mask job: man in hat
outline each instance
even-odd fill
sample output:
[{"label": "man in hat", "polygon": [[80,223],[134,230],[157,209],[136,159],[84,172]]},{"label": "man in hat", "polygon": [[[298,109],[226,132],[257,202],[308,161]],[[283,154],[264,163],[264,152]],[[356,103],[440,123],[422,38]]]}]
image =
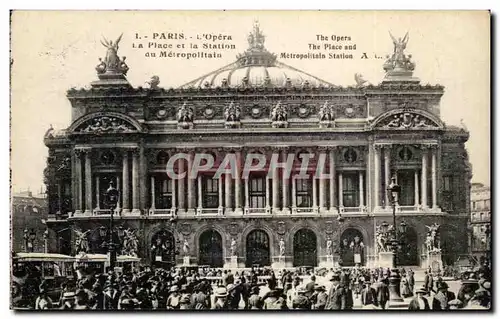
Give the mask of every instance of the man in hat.
[{"label": "man in hat", "polygon": [[410,302],[408,309],[409,310],[430,310],[430,307],[427,298],[424,297],[428,292],[425,286],[421,287],[421,288],[417,289],[415,293],[416,295]]},{"label": "man in hat", "polygon": [[316,282],[316,278],[315,275],[311,275],[310,280],[306,285],[305,287],[306,291],[306,297],[311,298],[312,294],[313,295],[315,291]]},{"label": "man in hat", "polygon": [[73,310],[75,306],[75,293],[73,292],[69,292],[69,291],[64,293],[62,299],[62,303],[63,303],[60,308],[62,310]]},{"label": "man in hat", "polygon": [[489,281],[484,281],[480,287],[474,293],[474,294],[464,309],[489,309],[491,305],[491,295],[489,290],[491,289],[491,285]]},{"label": "man in hat", "polygon": [[118,303],[120,295],[119,291],[117,290],[118,286],[116,283],[107,281],[105,285],[104,296],[104,309],[109,310],[113,310],[118,309]]},{"label": "man in hat", "polygon": [[263,306],[263,302],[262,299],[259,294],[260,290],[259,286],[255,285],[256,286],[251,286],[250,291],[250,296],[248,299],[248,304],[247,304],[245,309],[255,310],[257,309],[261,310]]},{"label": "man in hat", "polygon": [[304,310],[310,310],[311,308],[311,303],[308,297],[307,296],[308,291],[306,287],[300,286],[298,290],[297,291],[298,294],[292,302],[292,307],[293,309]]},{"label": "man in hat", "polygon": [[214,291],[215,302],[212,309],[217,310],[228,310],[227,297],[228,295],[226,287],[220,286]]},{"label": "man in hat", "polygon": [[454,300],[456,295],[452,292],[448,291],[448,287],[449,288],[447,283],[443,281],[441,281],[438,290],[438,292],[434,295],[432,303],[432,310],[448,310],[449,308],[449,301]]},{"label": "man in hat", "polygon": [[271,289],[262,299],[264,304],[262,309],[279,309],[281,310],[288,309],[287,304],[286,297],[283,293],[283,289],[281,288],[274,287],[270,286],[269,288]]},{"label": "man in hat", "polygon": [[193,289],[194,292],[191,298],[193,308],[199,310],[206,309],[210,309],[211,307],[211,301],[210,296],[207,292],[205,288],[205,283],[203,282],[199,282]]},{"label": "man in hat", "polygon": [[429,296],[431,295],[431,293],[433,290],[434,281],[432,273],[429,271],[425,271],[424,284],[424,286]]},{"label": "man in hat", "polygon": [[169,297],[167,298],[166,305],[167,309],[179,309],[180,305],[180,298],[179,289],[177,285],[172,285],[174,286],[171,286],[169,291],[170,293]]},{"label": "man in hat", "polygon": [[324,310],[325,308],[328,296],[326,292],[325,286],[317,284],[315,288],[315,302],[313,306],[315,308],[313,309]]},{"label": "man in hat", "polygon": [[368,279],[364,281],[362,290],[361,291],[361,302],[363,306],[364,309],[376,309],[377,305],[376,291],[375,290],[372,286],[372,284],[368,277]]},{"label": "man in hat", "polygon": [[341,310],[346,309],[347,300],[346,296],[345,289],[340,282],[340,273],[336,272],[331,275],[330,280],[332,284],[328,294],[327,303],[326,301],[325,309],[332,310]]},{"label": "man in hat", "polygon": [[238,284],[228,284],[227,287],[228,297],[228,301],[227,299],[229,309],[233,310],[237,310],[239,308],[239,304],[241,300],[241,286]]},{"label": "man in hat", "polygon": [[387,303],[389,300],[389,291],[388,286],[385,282],[385,280],[383,277],[379,277],[377,283],[374,284],[375,295],[376,299],[376,304],[380,309],[384,310],[386,307]]}]

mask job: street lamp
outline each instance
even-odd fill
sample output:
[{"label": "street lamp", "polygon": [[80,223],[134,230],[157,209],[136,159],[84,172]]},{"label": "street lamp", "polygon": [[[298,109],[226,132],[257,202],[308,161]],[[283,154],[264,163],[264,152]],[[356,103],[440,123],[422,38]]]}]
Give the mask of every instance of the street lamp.
[{"label": "street lamp", "polygon": [[[399,272],[397,268],[397,256],[399,239],[398,238],[398,227],[396,223],[396,205],[397,207],[398,196],[401,191],[401,187],[396,182],[396,178],[397,177],[393,176],[390,184],[387,189],[392,206],[393,227],[392,231],[391,246],[393,254],[393,269],[391,269],[389,280],[389,300],[393,302],[402,302],[403,300],[400,294],[400,286],[401,278]],[[406,223],[403,222],[401,225],[401,231],[406,229]]]},{"label": "street lamp", "polygon": [[114,270],[116,259],[116,252],[114,240],[113,235],[113,220],[114,210],[116,209],[119,198],[119,191],[113,187],[113,183],[111,180],[109,187],[106,191],[106,203],[110,210],[110,215],[109,234],[109,241],[107,245],[108,246],[109,262],[110,270]]}]

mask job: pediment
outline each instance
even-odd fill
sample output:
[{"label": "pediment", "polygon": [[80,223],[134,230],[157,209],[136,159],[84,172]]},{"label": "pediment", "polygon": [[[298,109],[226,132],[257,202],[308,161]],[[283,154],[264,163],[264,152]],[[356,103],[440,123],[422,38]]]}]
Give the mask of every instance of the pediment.
[{"label": "pediment", "polygon": [[393,130],[436,130],[443,129],[444,125],[440,119],[433,115],[425,111],[419,110],[413,110],[399,109],[386,112],[375,119],[372,125],[372,129]]},{"label": "pediment", "polygon": [[85,134],[101,134],[124,133],[133,133],[142,131],[141,125],[131,118],[123,114],[115,113],[117,114],[95,113],[93,114],[88,114],[74,122],[70,129],[70,133]]}]

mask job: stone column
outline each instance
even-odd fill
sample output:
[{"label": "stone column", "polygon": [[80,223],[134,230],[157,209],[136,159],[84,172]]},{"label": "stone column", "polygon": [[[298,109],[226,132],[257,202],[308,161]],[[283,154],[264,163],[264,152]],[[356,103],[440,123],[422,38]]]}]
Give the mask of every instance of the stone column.
[{"label": "stone column", "polygon": [[418,207],[420,203],[419,200],[419,181],[418,170],[415,170],[414,176],[414,180],[415,186],[414,185],[415,191],[415,195],[414,206],[417,207]]},{"label": "stone column", "polygon": [[96,191],[96,208],[94,209],[99,210],[100,210],[100,189],[99,180],[99,176],[96,176],[95,179],[96,187],[95,185]]},{"label": "stone column", "polygon": [[218,193],[219,201],[218,214],[223,214],[224,210],[223,185],[223,179],[227,177],[222,175],[221,175],[219,179],[218,180]]},{"label": "stone column", "polygon": [[375,201],[374,204],[376,208],[380,208],[380,197],[381,175],[381,155],[380,153],[381,149],[379,145],[374,145],[374,150],[375,154],[374,159],[374,163],[375,177],[374,188],[373,193],[374,191],[374,197]]},{"label": "stone column", "polygon": [[187,171],[188,173],[186,177],[187,181],[188,199],[188,214],[195,214],[196,202],[196,194],[195,183],[196,179],[195,178],[191,178],[191,172],[193,164],[194,157],[194,153],[193,151],[189,151],[188,156],[188,169]]},{"label": "stone column", "polygon": [[140,171],[139,162],[139,157],[140,153],[139,149],[134,149],[132,155],[132,214],[136,215],[140,215],[139,198],[140,194],[139,185],[139,169]]},{"label": "stone column", "polygon": [[363,171],[359,171],[359,190],[360,196],[359,203],[359,207],[362,208],[365,206],[364,201],[364,180]]},{"label": "stone column", "polygon": [[297,178],[293,177],[291,180],[292,184],[292,212],[294,212],[295,211],[297,207],[296,202],[296,188]]},{"label": "stone column", "polygon": [[333,210],[335,207],[335,179],[335,153],[334,149],[331,149],[329,153],[329,163],[330,181],[330,185],[329,189],[330,193],[330,210]]},{"label": "stone column", "polygon": [[279,182],[279,173],[277,168],[271,168],[273,169],[272,176],[272,207],[273,213],[276,213],[279,209]]},{"label": "stone column", "polygon": [[85,152],[85,195],[86,199],[85,204],[85,210],[84,214],[87,215],[91,215],[92,211],[92,198],[93,200],[92,191],[92,178],[91,157],[91,151],[92,150],[88,149]]},{"label": "stone column", "polygon": [[[185,189],[186,189],[185,185],[185,181],[186,175],[184,178],[180,178],[177,180],[178,184],[178,210],[180,214],[185,213],[186,206],[185,203]],[[185,172],[185,159],[181,159],[177,161],[178,165],[178,174],[180,175]]]},{"label": "stone column", "polygon": [[236,154],[236,163],[237,165],[235,171],[236,176],[235,177],[235,191],[234,195],[235,207],[235,213],[241,214],[243,213],[242,209],[241,196],[241,167],[242,163],[241,158],[241,151],[237,149]]},{"label": "stone column", "polygon": [[422,197],[421,204],[422,202],[422,207],[427,207],[427,156],[427,152],[428,150],[425,144],[422,148],[422,164],[421,185]]},{"label": "stone column", "polygon": [[[245,196],[245,210],[244,208],[245,213],[247,213],[249,208],[249,177],[244,180]],[[266,184],[265,186],[267,186]]]},{"label": "stone column", "polygon": [[155,208],[156,210],[155,203],[155,177],[153,176],[151,176],[151,206],[150,210],[154,212]]},{"label": "stone column", "polygon": [[174,214],[175,214],[177,207],[177,200],[176,183],[175,179],[170,179],[172,195],[172,205],[171,209]]},{"label": "stone column", "polygon": [[270,203],[271,197],[271,187],[270,178],[267,177],[267,174],[265,179],[266,181],[265,185],[266,187],[266,212],[270,212],[271,210],[271,201]]},{"label": "stone column", "polygon": [[224,178],[225,186],[225,211],[226,213],[230,213],[233,211],[232,206],[232,176],[229,174],[225,174]]},{"label": "stone column", "polygon": [[[117,176],[116,181],[116,187],[120,194],[121,194],[121,189],[120,178],[121,177]],[[120,200],[118,200],[116,208],[117,211],[121,213],[121,204]]]},{"label": "stone column", "polygon": [[[324,178],[319,178],[319,212],[324,212],[326,209],[326,196],[327,198],[326,189],[326,179]],[[327,171],[325,169],[325,167],[321,167],[321,171],[323,172]],[[319,156],[324,155],[321,153],[319,153],[318,159],[319,157]]]},{"label": "stone column", "polygon": [[432,146],[431,150],[432,158],[431,157],[431,162],[432,190],[432,207],[433,209],[437,208],[437,158],[436,154],[437,152],[437,148]]},{"label": "stone column", "polygon": [[203,195],[202,193],[203,179],[200,173],[197,178],[198,199],[198,214],[201,214],[203,210]]},{"label": "stone column", "polygon": [[80,150],[75,150],[75,206],[75,214],[77,215],[82,214],[82,162],[81,158],[83,154]]},{"label": "stone column", "polygon": [[[282,167],[282,213],[289,214],[290,212],[289,190],[290,176],[292,176],[292,173],[288,176],[286,176],[286,169]],[[287,156],[288,154],[286,149],[281,152],[282,158],[282,163],[286,163],[287,161]]]},{"label": "stone column", "polygon": [[317,211],[318,209],[318,201],[317,180],[314,174],[311,174],[312,182],[312,195],[313,199],[312,201],[313,211]]},{"label": "stone column", "polygon": [[[385,178],[384,176],[385,184],[385,188],[387,188],[389,184],[390,186],[391,181],[390,166],[391,168],[390,161],[390,153],[391,149],[390,146],[385,146],[384,149],[384,162],[385,170],[384,168]],[[385,201],[385,206],[386,208],[390,207],[391,200],[389,197],[389,192],[385,191],[384,190],[385,197],[384,195]]]},{"label": "stone column", "polygon": [[130,212],[130,206],[129,193],[130,195],[129,186],[129,154],[128,150],[124,150],[123,154],[122,173],[123,186],[122,189],[122,203],[123,213],[127,214],[128,213]]},{"label": "stone column", "polygon": [[339,182],[338,189],[339,193],[338,200],[339,204],[339,208],[343,207],[343,176],[342,172],[339,172],[338,177],[339,175]]}]

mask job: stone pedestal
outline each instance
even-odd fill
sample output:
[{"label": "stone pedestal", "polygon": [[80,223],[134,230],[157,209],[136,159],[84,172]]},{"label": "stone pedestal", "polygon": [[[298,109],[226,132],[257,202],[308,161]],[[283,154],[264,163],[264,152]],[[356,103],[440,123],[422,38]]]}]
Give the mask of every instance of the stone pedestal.
[{"label": "stone pedestal", "polygon": [[[318,265],[318,267],[323,268],[328,268],[328,269],[336,267],[335,263],[335,259],[333,255],[325,255],[327,256],[322,256]],[[338,257],[337,259],[337,264],[338,262]]]},{"label": "stone pedestal", "polygon": [[273,258],[273,262],[271,266],[274,269],[281,269],[286,268],[286,261],[285,256],[278,256]]},{"label": "stone pedestal", "polygon": [[392,252],[380,252],[379,255],[377,266],[378,267],[389,268],[393,268],[393,259],[394,253]]},{"label": "stone pedestal", "polygon": [[429,268],[433,271],[431,272],[436,272],[439,270],[443,270],[442,256],[440,251],[435,251],[427,253],[426,259],[423,265],[424,269],[429,269]]},{"label": "stone pedestal", "polygon": [[190,257],[188,256],[184,256],[183,259],[183,266],[189,266],[190,264]]}]

